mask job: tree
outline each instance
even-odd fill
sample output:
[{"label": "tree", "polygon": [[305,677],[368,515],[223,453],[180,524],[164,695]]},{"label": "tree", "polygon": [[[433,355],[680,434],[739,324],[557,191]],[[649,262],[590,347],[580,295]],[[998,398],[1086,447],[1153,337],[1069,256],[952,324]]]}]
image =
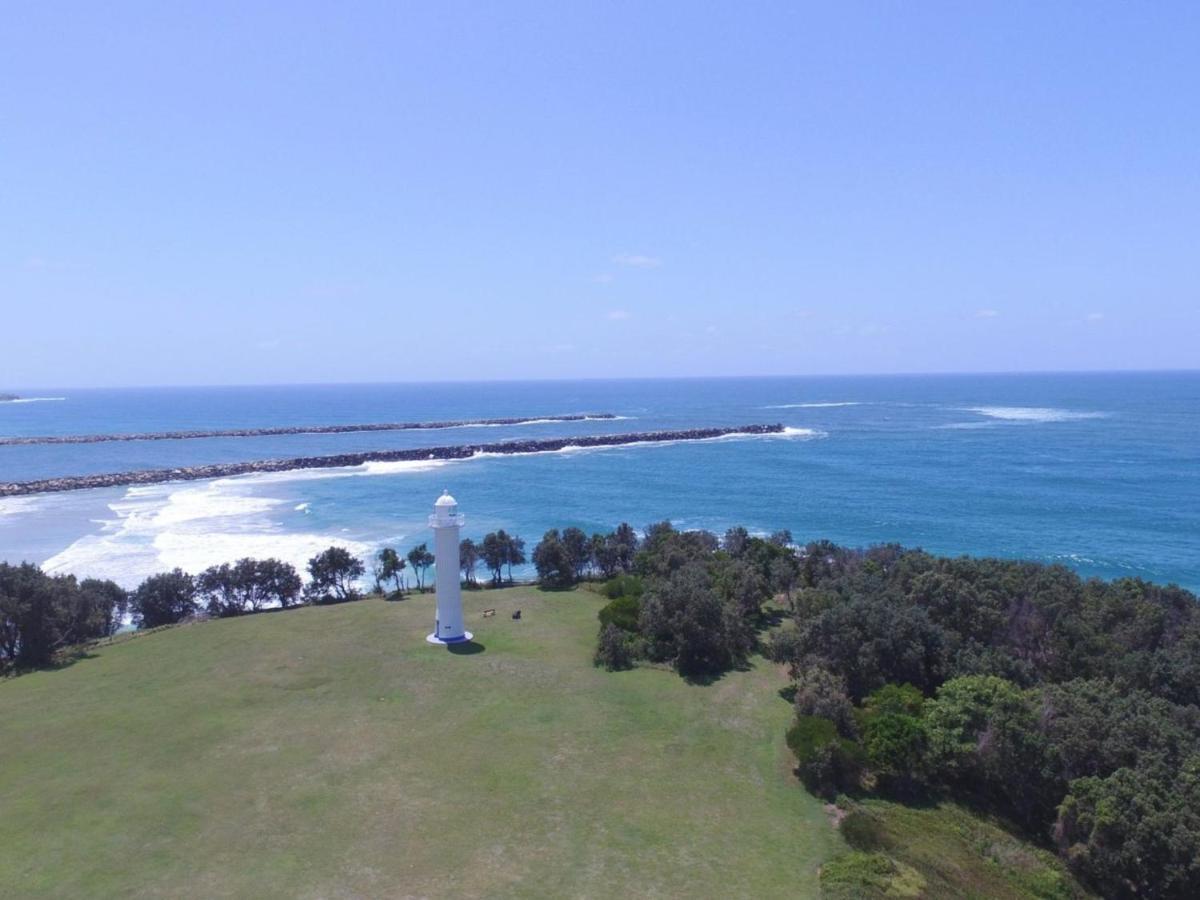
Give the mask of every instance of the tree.
[{"label": "tree", "polygon": [[633,654],[630,644],[630,638],[628,633],[612,623],[602,626],[599,636],[597,649],[594,661],[596,665],[601,665],[609,671],[616,671],[631,668],[633,661]]},{"label": "tree", "polygon": [[567,556],[568,563],[572,570],[573,576],[572,581],[577,581],[583,578],[591,559],[591,547],[587,535],[580,529],[576,527],[569,527],[563,530],[561,537],[562,544]]},{"label": "tree", "polygon": [[924,696],[912,685],[887,684],[865,699],[862,710],[862,722],[863,744],[869,761],[876,774],[901,784],[910,784],[919,779],[926,740],[926,727],[922,719]]},{"label": "tree", "polygon": [[93,635],[97,637],[107,637],[116,633],[128,611],[129,601],[128,592],[112,581],[92,578],[86,578],[79,583],[80,605],[75,628],[79,633]]},{"label": "tree", "polygon": [[480,552],[485,565],[491,573],[493,584],[497,586],[501,584],[503,579],[503,570],[508,560],[509,548],[506,535],[501,531],[488,533],[484,538],[480,547]]},{"label": "tree", "polygon": [[616,567],[623,572],[631,572],[634,566],[634,562],[639,545],[637,533],[628,523],[622,522],[609,537],[608,543],[616,559]]},{"label": "tree", "polygon": [[253,608],[277,605],[282,609],[291,608],[299,604],[302,587],[302,579],[294,567],[290,564],[274,558],[254,561],[254,589],[257,600]]},{"label": "tree", "polygon": [[135,621],[139,628],[151,628],[178,623],[196,612],[195,596],[196,590],[193,577],[178,568],[171,571],[150,576],[132,594],[131,607]]},{"label": "tree", "polygon": [[524,549],[525,545],[524,539],[515,535],[507,535],[502,529],[499,533],[505,548],[504,560],[507,567],[508,579],[509,583],[513,583],[512,569],[513,565],[523,565],[527,561]]},{"label": "tree", "polygon": [[435,555],[429,551],[426,543],[421,543],[410,550],[407,555],[407,559],[417,578],[417,591],[424,591],[424,581],[426,572],[435,562]]},{"label": "tree", "polygon": [[1069,794],[1060,805],[1053,836],[1074,870],[1099,888],[1105,897],[1193,898],[1200,879],[1200,755],[1192,756],[1177,775],[1157,774],[1137,769],[1121,768],[1106,777],[1087,776],[1071,783]]},{"label": "tree", "polygon": [[648,650],[652,659],[672,662],[682,676],[699,677],[715,674],[743,661],[753,643],[753,634],[733,605],[722,601],[714,590],[705,565],[693,561],[647,589],[642,601],[638,628],[648,642]]},{"label": "tree", "polygon": [[343,547],[333,546],[310,559],[307,567],[311,580],[306,590],[307,595],[313,602],[324,604],[345,602],[359,599],[360,595],[356,587],[356,582],[366,572],[363,563]]},{"label": "tree", "polygon": [[543,538],[535,547],[533,553],[533,562],[537,572],[539,582],[549,587],[567,587],[575,582],[575,570],[572,559],[557,529],[551,529],[544,534]]},{"label": "tree", "polygon": [[376,558],[376,570],[378,579],[384,581],[392,581],[395,587],[395,594],[402,595],[403,591],[403,572],[406,566],[406,561],[400,557],[394,548],[384,547],[378,551]]},{"label": "tree", "polygon": [[854,708],[847,695],[845,680],[820,665],[809,665],[795,672],[795,694],[793,700],[796,716],[813,716],[829,720],[836,726],[838,733],[844,737],[853,738],[857,736],[857,727],[854,717]]},{"label": "tree", "polygon": [[745,554],[748,548],[750,539],[748,532],[744,527],[738,526],[727,530],[722,540],[722,547],[731,557],[738,558]]},{"label": "tree", "polygon": [[245,612],[244,595],[233,567],[227,563],[210,567],[195,577],[196,596],[206,608],[210,615],[222,617],[238,615]]},{"label": "tree", "polygon": [[460,541],[460,566],[465,580],[468,585],[476,585],[475,573],[480,559],[479,549],[473,540],[467,538]]},{"label": "tree", "polygon": [[302,586],[301,578],[291,565],[274,558],[262,560],[243,558],[235,563],[213,566],[198,575],[195,580],[197,595],[211,615],[224,617],[256,612],[268,607],[288,608],[297,602]]}]

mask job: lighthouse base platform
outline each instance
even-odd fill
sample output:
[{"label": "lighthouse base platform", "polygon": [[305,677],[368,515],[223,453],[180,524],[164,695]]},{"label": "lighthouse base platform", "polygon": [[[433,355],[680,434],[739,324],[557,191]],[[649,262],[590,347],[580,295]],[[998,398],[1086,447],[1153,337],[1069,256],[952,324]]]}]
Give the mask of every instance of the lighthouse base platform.
[{"label": "lighthouse base platform", "polygon": [[465,630],[462,636],[450,638],[444,638],[438,637],[435,632],[427,635],[426,640],[429,644],[443,645],[458,644],[467,642],[473,640],[473,634]]}]

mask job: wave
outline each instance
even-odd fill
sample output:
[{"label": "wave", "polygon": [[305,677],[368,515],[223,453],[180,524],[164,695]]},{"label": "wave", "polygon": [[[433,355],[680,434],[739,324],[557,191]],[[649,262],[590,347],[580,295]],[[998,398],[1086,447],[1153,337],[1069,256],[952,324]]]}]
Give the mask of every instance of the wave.
[{"label": "wave", "polygon": [[309,558],[335,543],[364,558],[375,546],[337,534],[285,531],[274,515],[285,500],[246,494],[244,480],[220,479],[179,488],[177,484],[129,488],[123,497],[108,505],[113,517],[102,520],[100,532],[84,536],[42,563],[43,570],[53,574],[70,573],[91,577],[109,578],[126,587],[134,587],[149,575],[177,567],[194,574],[210,566],[246,557],[278,557],[303,572]]},{"label": "wave", "polygon": [[602,416],[585,415],[568,420],[561,418],[533,418],[513,423],[501,422],[476,422],[461,424],[458,428],[496,428],[531,425],[550,424],[559,424],[574,422],[611,421],[627,420],[635,417],[620,415],[606,415]]},{"label": "wave", "polygon": [[769,405],[760,407],[762,409],[785,409],[808,408],[827,408],[848,407],[862,405],[862,401],[840,401],[836,402],[811,402]]},{"label": "wave", "polygon": [[1108,413],[1091,411],[1076,411],[1058,408],[1036,407],[980,406],[964,408],[963,411],[972,412],[993,419],[1010,422],[1041,423],[1075,421],[1104,418]]},{"label": "wave", "polygon": [[39,402],[44,402],[63,401],[67,399],[66,397],[32,397],[28,398],[18,398],[0,402],[1,407],[4,403],[19,404]]}]

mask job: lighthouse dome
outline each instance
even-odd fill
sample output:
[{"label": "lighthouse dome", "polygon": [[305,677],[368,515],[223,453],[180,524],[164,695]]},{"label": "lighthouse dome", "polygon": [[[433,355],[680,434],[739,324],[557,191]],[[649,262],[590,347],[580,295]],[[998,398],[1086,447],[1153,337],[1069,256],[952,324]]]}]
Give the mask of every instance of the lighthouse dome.
[{"label": "lighthouse dome", "polygon": [[435,503],[435,507],[453,507],[457,506],[456,500],[450,495],[448,491],[444,491]]}]

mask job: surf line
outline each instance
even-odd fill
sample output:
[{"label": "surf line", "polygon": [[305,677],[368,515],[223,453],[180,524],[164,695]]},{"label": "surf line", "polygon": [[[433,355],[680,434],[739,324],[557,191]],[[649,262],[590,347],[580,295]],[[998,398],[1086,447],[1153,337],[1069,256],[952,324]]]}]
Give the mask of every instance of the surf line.
[{"label": "surf line", "polygon": [[508,455],[555,451],[564,449],[615,446],[651,443],[707,440],[729,436],[785,434],[783,424],[754,424],[743,426],[569,437],[351,453],[324,456],[277,459],[62,477],[20,482],[0,482],[0,497],[133,485],[144,485],[306,469],[354,467],[370,462],[382,462],[467,459],[480,454]]},{"label": "surf line", "polygon": [[524,424],[610,420],[618,418],[613,412],[592,414],[567,414],[527,417],[423,422],[379,423],[309,426],[286,426],[263,428],[100,434],[49,436],[26,436],[0,437],[0,446],[52,444],[85,444],[116,441],[142,441],[183,440],[228,437],[246,437],[416,430],[436,430],[475,426],[516,426]]}]

